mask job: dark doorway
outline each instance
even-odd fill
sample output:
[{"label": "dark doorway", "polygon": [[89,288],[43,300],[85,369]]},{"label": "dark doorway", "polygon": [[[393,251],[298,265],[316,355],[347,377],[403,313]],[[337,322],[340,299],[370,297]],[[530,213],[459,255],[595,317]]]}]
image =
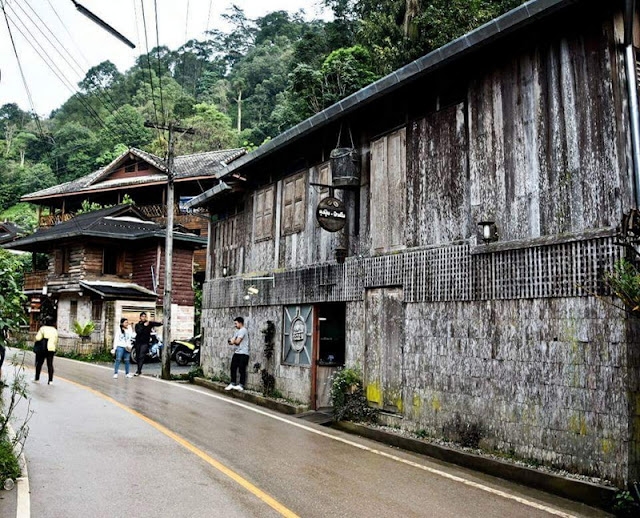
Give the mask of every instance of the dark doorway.
[{"label": "dark doorway", "polygon": [[334,373],[344,365],[346,341],[345,337],[346,303],[324,303],[315,305],[315,353],[314,378],[314,396],[312,400],[316,409],[331,407],[331,380]]}]

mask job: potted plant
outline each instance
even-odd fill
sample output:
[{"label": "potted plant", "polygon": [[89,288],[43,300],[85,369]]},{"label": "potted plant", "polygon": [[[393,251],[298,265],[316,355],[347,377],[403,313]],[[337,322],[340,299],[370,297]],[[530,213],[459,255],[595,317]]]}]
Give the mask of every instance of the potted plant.
[{"label": "potted plant", "polygon": [[73,331],[84,341],[90,338],[91,335],[95,329],[95,325],[93,321],[89,321],[84,324],[85,325],[81,324],[76,320],[73,325]]}]

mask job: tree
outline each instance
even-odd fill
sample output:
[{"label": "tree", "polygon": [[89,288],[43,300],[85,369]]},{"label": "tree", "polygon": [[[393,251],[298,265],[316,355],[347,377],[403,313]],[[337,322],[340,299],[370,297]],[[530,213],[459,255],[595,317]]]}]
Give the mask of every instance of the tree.
[{"label": "tree", "polygon": [[237,146],[237,134],[233,131],[230,118],[226,115],[220,112],[215,106],[203,103],[194,106],[195,114],[191,117],[184,120],[185,125],[194,129],[196,133],[194,137],[186,136],[179,140],[176,147],[178,152],[183,154],[200,152],[233,147]]},{"label": "tree", "polygon": [[48,164],[44,163],[37,163],[32,165],[28,165],[20,168],[17,172],[18,191],[20,196],[56,185],[57,180]]},{"label": "tree", "polygon": [[24,308],[25,296],[22,292],[21,282],[22,278],[21,263],[16,256],[5,250],[0,249],[0,344],[6,345],[8,336],[7,332],[16,332],[20,326],[26,323]]},{"label": "tree", "polygon": [[98,92],[113,88],[114,84],[122,79],[122,75],[117,68],[112,62],[107,60],[89,69],[83,80],[78,83],[78,86],[85,92],[89,93]]},{"label": "tree", "polygon": [[129,147],[142,147],[150,142],[152,138],[152,134],[150,130],[144,126],[144,119],[138,111],[131,105],[125,104],[105,119],[105,128],[99,132],[99,136],[101,143],[110,150],[119,144],[123,144]]}]

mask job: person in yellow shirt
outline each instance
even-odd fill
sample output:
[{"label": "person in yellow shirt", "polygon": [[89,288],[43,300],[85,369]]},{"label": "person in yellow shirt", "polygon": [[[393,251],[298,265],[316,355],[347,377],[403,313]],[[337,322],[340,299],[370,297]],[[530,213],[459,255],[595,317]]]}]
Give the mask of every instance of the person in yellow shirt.
[{"label": "person in yellow shirt", "polygon": [[36,370],[34,382],[38,384],[42,367],[46,358],[48,375],[48,385],[53,384],[53,377],[54,373],[53,362],[58,341],[58,334],[57,330],[53,325],[53,319],[49,318],[44,323],[44,325],[39,329],[35,338],[36,343],[42,340],[46,340],[46,346],[40,347],[36,350]]}]

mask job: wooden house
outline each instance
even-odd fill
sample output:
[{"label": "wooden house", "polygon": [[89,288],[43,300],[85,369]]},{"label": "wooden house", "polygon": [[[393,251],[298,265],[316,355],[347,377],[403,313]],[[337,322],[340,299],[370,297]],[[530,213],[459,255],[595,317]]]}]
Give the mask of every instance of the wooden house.
[{"label": "wooden house", "polygon": [[[161,318],[164,283],[164,228],[144,215],[132,205],[121,205],[78,215],[54,226],[41,228],[32,234],[4,245],[8,249],[48,254],[48,271],[26,274],[25,291],[30,300],[31,331],[35,331],[40,324],[40,311],[46,299],[55,309],[61,348],[77,348],[78,337],[73,330],[74,321],[83,324],[91,321],[96,325],[89,341],[82,342],[85,348],[110,347],[121,317],[126,317],[135,323],[141,311],[145,311],[152,317]],[[192,337],[194,328],[194,296],[193,283],[194,251],[204,247],[206,240],[194,234],[182,232],[174,232],[173,293],[173,320],[172,335],[177,339]]]},{"label": "wooden house", "polygon": [[[23,196],[21,200],[38,206],[39,227],[48,227],[71,219],[82,207],[83,202],[96,203],[106,206],[119,204],[127,195],[144,215],[161,224],[165,222],[167,210],[165,200],[167,177],[167,162],[156,155],[131,147],[106,166],[84,177]],[[206,238],[208,219],[196,210],[184,211],[184,202],[214,185],[216,172],[246,153],[244,149],[228,149],[174,157],[175,188],[174,222]],[[195,272],[197,277],[203,277],[206,256],[203,250],[196,250],[195,255]]]},{"label": "wooden house", "polygon": [[18,238],[22,234],[24,233],[24,230],[22,229],[14,223],[9,221],[0,222],[0,245],[10,242]]},{"label": "wooden house", "polygon": [[[212,216],[203,309],[203,366],[208,375],[227,372],[232,352],[227,342],[235,315],[247,317],[252,346],[250,364],[259,363],[276,377],[276,387],[287,396],[321,408],[328,405],[331,374],[344,365],[360,369],[369,403],[380,409],[383,422],[456,440],[464,428],[479,430],[480,445],[572,471],[605,477],[621,485],[640,476],[640,347],[636,323],[615,307],[603,277],[626,254],[615,233],[625,213],[637,206],[640,156],[635,48],[640,44],[637,13],[622,1],[534,0],[396,71],[290,129],[218,172],[218,183],[188,205],[208,208]],[[275,342],[265,344],[265,327],[275,327]],[[249,384],[260,387],[260,373],[250,373]],[[264,352],[275,345],[271,360]]]}]

